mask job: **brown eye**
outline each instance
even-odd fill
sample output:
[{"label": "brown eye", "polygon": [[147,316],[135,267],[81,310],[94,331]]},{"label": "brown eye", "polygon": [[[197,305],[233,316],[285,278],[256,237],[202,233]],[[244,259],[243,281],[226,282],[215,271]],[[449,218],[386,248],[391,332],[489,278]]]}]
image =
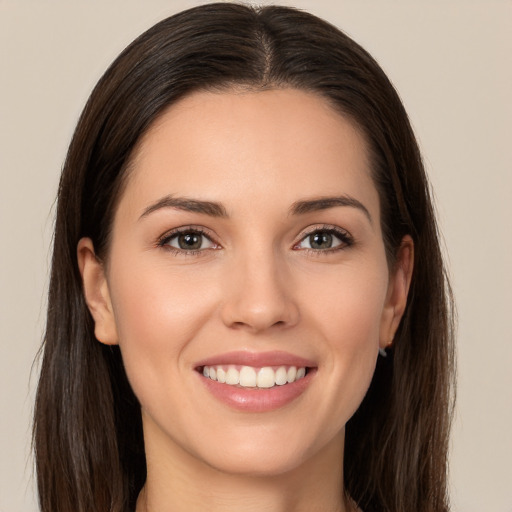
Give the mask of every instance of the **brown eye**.
[{"label": "brown eye", "polygon": [[176,233],[167,238],[162,245],[166,245],[178,250],[185,251],[197,251],[206,249],[215,248],[216,246],[208,237],[201,232],[190,230]]},{"label": "brown eye", "polygon": [[177,237],[177,241],[179,248],[186,250],[197,250],[201,248],[202,242],[202,235],[194,233],[187,233],[185,234],[181,234]]}]

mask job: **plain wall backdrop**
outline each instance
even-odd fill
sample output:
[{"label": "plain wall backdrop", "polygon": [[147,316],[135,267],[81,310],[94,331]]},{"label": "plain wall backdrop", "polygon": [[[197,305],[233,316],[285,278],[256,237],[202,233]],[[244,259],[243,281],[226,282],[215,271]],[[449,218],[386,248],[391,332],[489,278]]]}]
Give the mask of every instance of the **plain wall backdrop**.
[{"label": "plain wall backdrop", "polygon": [[[452,439],[451,462],[452,503],[454,512],[512,512],[512,331],[512,222],[512,97],[512,2],[488,0],[371,0],[282,0],[278,3],[301,7],[334,23],[370,51],[388,74],[401,95],[421,145],[434,190],[458,307],[458,401]],[[0,349],[0,512],[33,512],[37,511],[30,451],[30,423],[38,366],[31,367],[43,335],[54,200],[59,174],[74,126],[90,91],[106,67],[133,38],[166,15],[204,2],[189,0],[113,1],[25,0],[0,0]]]}]

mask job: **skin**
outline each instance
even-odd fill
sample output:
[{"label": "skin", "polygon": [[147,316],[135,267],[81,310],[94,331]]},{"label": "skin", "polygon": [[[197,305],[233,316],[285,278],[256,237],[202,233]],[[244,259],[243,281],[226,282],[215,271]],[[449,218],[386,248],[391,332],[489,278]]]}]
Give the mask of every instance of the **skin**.
[{"label": "skin", "polygon": [[[252,92],[194,93],[168,109],[142,139],[133,160],[131,173],[116,212],[109,255],[104,263],[96,258],[91,240],[82,238],[77,249],[86,298],[95,322],[97,340],[106,344],[119,344],[130,382],[141,404],[149,476],[138,502],[138,512],[259,510],[281,512],[355,510],[340,491],[343,482],[342,465],[345,425],[361,402],[369,386],[380,347],[390,344],[404,310],[412,271],[413,249],[411,238],[404,238],[394,268],[388,268],[380,225],[379,196],[371,179],[365,139],[352,123],[334,111],[326,101],[310,93],[287,89]],[[235,350],[254,352],[281,350],[315,361],[317,371],[302,396],[275,411],[257,413],[239,412],[214,398],[203,386],[195,366],[199,360]],[[220,217],[168,207],[145,211],[167,195],[221,203],[228,217]],[[198,226],[207,234],[201,250],[191,253],[158,243],[172,228]],[[295,202],[330,196],[348,196],[364,206],[338,206],[297,214],[289,214]],[[349,238],[334,238],[335,249],[310,249],[309,234],[326,226],[349,234]]]}]

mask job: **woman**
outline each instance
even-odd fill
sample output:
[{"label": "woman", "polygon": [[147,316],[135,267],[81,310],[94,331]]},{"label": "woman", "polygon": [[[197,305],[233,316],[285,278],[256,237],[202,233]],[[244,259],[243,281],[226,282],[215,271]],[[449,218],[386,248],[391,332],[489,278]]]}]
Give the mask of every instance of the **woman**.
[{"label": "woman", "polygon": [[162,21],[132,43],[104,74],[85,107],[69,149],[60,184],[43,363],[36,404],[34,435],[41,510],[50,511],[252,510],[393,511],[446,511],[446,460],[453,358],[450,300],[427,183],[418,148],[401,102],[382,70],[362,48],[332,26],[308,14],[282,7],[255,8],[221,3],[194,8]]}]

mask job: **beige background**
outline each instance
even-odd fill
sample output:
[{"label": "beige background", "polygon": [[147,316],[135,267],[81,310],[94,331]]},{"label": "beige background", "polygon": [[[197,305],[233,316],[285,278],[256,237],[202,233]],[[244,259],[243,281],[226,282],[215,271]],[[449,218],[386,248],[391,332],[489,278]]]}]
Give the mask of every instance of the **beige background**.
[{"label": "beige background", "polygon": [[[459,385],[457,414],[454,427],[451,458],[452,498],[455,512],[512,512],[512,271],[512,152],[511,127],[512,117],[512,2],[506,1],[297,0],[292,4],[308,9],[344,29],[377,58],[399,90],[417,132],[435,191],[459,309]],[[60,167],[77,117],[94,83],[111,60],[140,32],[168,14],[201,1],[141,1],[0,0],[0,314],[0,512],[36,512],[30,454],[30,417],[37,372],[30,367],[42,337],[54,199]]]}]

